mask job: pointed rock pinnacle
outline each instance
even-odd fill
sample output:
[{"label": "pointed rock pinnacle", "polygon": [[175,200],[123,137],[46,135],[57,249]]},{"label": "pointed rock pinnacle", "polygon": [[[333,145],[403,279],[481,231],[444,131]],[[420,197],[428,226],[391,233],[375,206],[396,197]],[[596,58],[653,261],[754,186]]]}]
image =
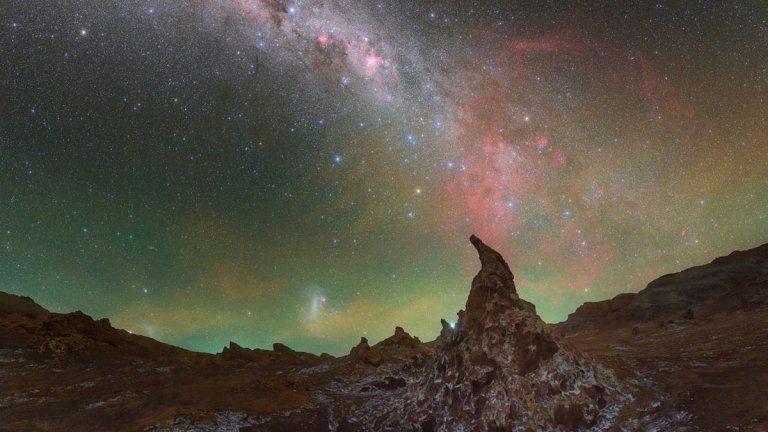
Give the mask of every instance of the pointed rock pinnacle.
[{"label": "pointed rock pinnacle", "polygon": [[514,277],[509,267],[500,254],[485,244],[477,237],[473,235],[469,239],[478,252],[481,265],[481,269],[473,279],[465,310],[468,322],[477,323],[485,320],[488,313],[497,305],[504,309],[508,308],[511,303],[515,303],[519,299],[514,282]]}]

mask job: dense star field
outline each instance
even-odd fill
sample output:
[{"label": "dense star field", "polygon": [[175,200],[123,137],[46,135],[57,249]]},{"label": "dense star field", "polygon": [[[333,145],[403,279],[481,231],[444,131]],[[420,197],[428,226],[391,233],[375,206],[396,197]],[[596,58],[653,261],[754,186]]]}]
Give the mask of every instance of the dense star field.
[{"label": "dense star field", "polygon": [[279,340],[296,349],[343,354],[364,335],[376,342],[400,326],[427,341],[439,333],[439,318],[453,319],[462,306],[478,264],[467,239],[473,232],[508,257],[522,297],[534,302],[545,321],[560,321],[581,303],[641,289],[654,277],[768,241],[768,3],[763,1],[633,2],[554,2],[534,7],[513,2],[198,0],[72,0],[51,2],[3,0],[0,21],[0,290],[30,296],[54,311],[81,310],[97,317],[110,317],[115,326],[195,350],[219,351],[230,339],[248,347],[266,347]]}]

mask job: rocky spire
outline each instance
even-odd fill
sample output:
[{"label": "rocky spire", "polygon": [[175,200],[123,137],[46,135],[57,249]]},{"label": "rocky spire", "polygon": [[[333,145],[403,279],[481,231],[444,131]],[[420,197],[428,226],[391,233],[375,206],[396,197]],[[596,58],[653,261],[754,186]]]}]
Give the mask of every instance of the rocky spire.
[{"label": "rocky spire", "polygon": [[451,342],[460,342],[474,350],[483,350],[483,356],[493,360],[506,369],[518,374],[525,374],[537,368],[540,362],[549,358],[557,352],[559,348],[536,313],[534,305],[519,298],[514,282],[514,276],[501,255],[481,241],[478,237],[471,235],[470,241],[478,251],[481,267],[478,273],[473,279],[465,310],[458,313],[459,319],[450,338]]},{"label": "rocky spire", "polygon": [[[475,279],[486,279],[494,276],[498,277],[500,283],[497,287],[509,291],[514,297],[518,297],[514,283],[514,277],[508,265],[500,254],[486,244],[474,235],[470,235],[470,241],[477,251],[481,264],[481,269]],[[473,281],[473,288],[477,282]]]},{"label": "rocky spire", "polygon": [[478,252],[481,265],[481,269],[473,279],[471,289],[466,304],[466,321],[463,325],[478,325],[489,319],[494,320],[501,313],[518,303],[519,299],[514,282],[514,277],[509,267],[500,254],[485,244],[477,237],[473,235],[469,239]]},{"label": "rocky spire", "polygon": [[577,430],[593,426],[600,415],[599,398],[604,390],[595,371],[587,362],[561,350],[537,314],[534,305],[519,298],[511,270],[500,254],[473,235],[469,239],[478,252],[481,268],[473,280],[465,311],[459,311],[457,324],[449,325],[444,319],[442,332],[436,343],[436,356],[433,368],[424,379],[417,391],[419,398],[414,404],[423,408],[411,419],[425,430]]}]

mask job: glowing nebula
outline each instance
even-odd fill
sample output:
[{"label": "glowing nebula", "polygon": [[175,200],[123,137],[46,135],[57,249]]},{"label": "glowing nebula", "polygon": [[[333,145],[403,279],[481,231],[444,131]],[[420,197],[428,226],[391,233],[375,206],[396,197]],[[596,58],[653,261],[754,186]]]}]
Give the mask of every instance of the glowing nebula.
[{"label": "glowing nebula", "polygon": [[47,3],[13,0],[4,5],[0,49],[0,185],[0,237],[0,289],[31,296],[55,311],[79,310],[189,348],[216,351],[231,340],[265,348],[277,340],[302,349],[343,353],[363,335],[374,340],[390,335],[396,324],[428,341],[461,308],[478,263],[465,239],[473,232],[507,257],[523,294],[547,320],[560,320],[582,303],[642,288],[650,279],[759,242],[768,235],[768,154],[765,150],[766,44],[758,24],[766,12],[753,4],[616,2],[609,8],[593,2],[357,2],[314,0],[119,1],[109,8],[97,0]]}]

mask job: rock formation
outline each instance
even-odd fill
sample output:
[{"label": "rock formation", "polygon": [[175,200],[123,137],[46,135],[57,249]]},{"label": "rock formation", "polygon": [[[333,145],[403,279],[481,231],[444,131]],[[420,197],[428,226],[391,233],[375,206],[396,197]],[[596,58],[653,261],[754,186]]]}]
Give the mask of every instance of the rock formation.
[{"label": "rock formation", "polygon": [[379,342],[372,347],[376,351],[381,352],[384,357],[395,362],[399,361],[413,364],[418,366],[428,359],[434,358],[434,349],[423,343],[419,339],[408,334],[403,328],[398,326],[393,335]]},{"label": "rock formation", "polygon": [[622,293],[608,300],[593,302],[586,302],[577,308],[573,313],[569,314],[568,319],[564,322],[556,326],[559,333],[569,333],[587,328],[592,328],[595,323],[608,321],[615,322],[621,322],[629,320],[627,309],[637,294],[633,293]]},{"label": "rock formation", "polygon": [[361,362],[374,366],[379,366],[382,361],[382,354],[377,350],[372,349],[369,345],[366,337],[362,337],[358,345],[352,348],[350,352],[350,357]]},{"label": "rock formation", "polygon": [[644,321],[652,320],[661,316],[675,314],[681,317],[689,308],[694,311],[703,305],[717,303],[721,301],[731,302],[736,299],[727,296],[731,290],[740,288],[745,301],[764,302],[768,297],[768,290],[764,289],[768,275],[768,244],[750,250],[733,252],[729,255],[715,259],[709,264],[690,268],[677,273],[665,275],[653,281],[635,297],[628,307],[630,315],[636,319]]},{"label": "rock formation", "polygon": [[[302,353],[276,342],[270,350],[245,348],[233,342],[218,355],[191,352],[113,328],[107,319],[95,320],[80,312],[65,314],[51,313],[27,298],[0,293],[0,408],[3,420],[0,430],[154,431],[339,431],[468,431],[768,430],[763,393],[768,384],[763,365],[768,361],[768,303],[768,246],[735,253],[709,264],[658,279],[642,292],[582,306],[555,330],[564,334],[556,339],[537,315],[534,306],[519,297],[511,270],[497,252],[473,236],[471,240],[479,255],[481,269],[472,282],[468,299],[455,324],[441,319],[442,331],[436,340],[425,344],[397,326],[393,335],[371,346],[365,337],[343,357]],[[658,306],[663,318],[652,324],[643,322]]]},{"label": "rock formation", "polygon": [[682,271],[662,276],[649,283],[646,288],[635,294],[631,293],[620,294],[612,299],[598,302],[588,302],[581,306],[564,322],[557,325],[557,332],[565,334],[595,328],[608,323],[639,323],[663,319],[691,318],[731,310],[755,308],[768,303],[768,244],[745,251],[735,251],[727,256],[716,258],[711,263],[686,269]]},{"label": "rock formation", "polygon": [[5,348],[28,348],[41,354],[49,354],[58,359],[75,355],[102,355],[135,356],[141,357],[163,355],[177,355],[188,359],[196,356],[194,353],[169,345],[158,342],[150,338],[130,333],[113,327],[107,318],[96,320],[80,311],[64,314],[49,312],[27,297],[20,297],[0,292],[0,344]]},{"label": "rock formation", "polygon": [[415,389],[415,406],[406,416],[425,430],[505,431],[510,430],[578,430],[596,426],[601,421],[607,421],[611,414],[605,408],[609,403],[614,407],[622,401],[616,395],[617,383],[608,373],[584,359],[565,352],[546,330],[533,305],[519,298],[515,287],[513,274],[501,256],[473,235],[470,240],[479,253],[481,268],[473,280],[465,311],[458,312],[459,318],[455,326],[445,326],[436,343],[436,358],[432,367]]},{"label": "rock formation", "polygon": [[46,309],[35,303],[33,299],[26,297],[17,296],[0,291],[0,315],[7,316],[11,314],[16,314],[28,317],[35,317],[48,315],[49,313]]},{"label": "rock formation", "polygon": [[407,347],[415,347],[421,345],[421,341],[416,337],[414,337],[409,334],[401,327],[397,326],[393,335],[393,336],[383,340],[374,346],[377,348],[383,348],[388,346]]},{"label": "rock formation", "polygon": [[247,363],[253,363],[261,367],[276,366],[286,367],[287,366],[307,366],[316,365],[333,357],[326,354],[326,357],[318,356],[314,354],[296,351],[281,343],[274,343],[272,351],[261,349],[251,349],[242,347],[234,342],[230,341],[229,346],[223,348],[222,352],[218,354],[219,358],[226,361],[235,361]]}]

